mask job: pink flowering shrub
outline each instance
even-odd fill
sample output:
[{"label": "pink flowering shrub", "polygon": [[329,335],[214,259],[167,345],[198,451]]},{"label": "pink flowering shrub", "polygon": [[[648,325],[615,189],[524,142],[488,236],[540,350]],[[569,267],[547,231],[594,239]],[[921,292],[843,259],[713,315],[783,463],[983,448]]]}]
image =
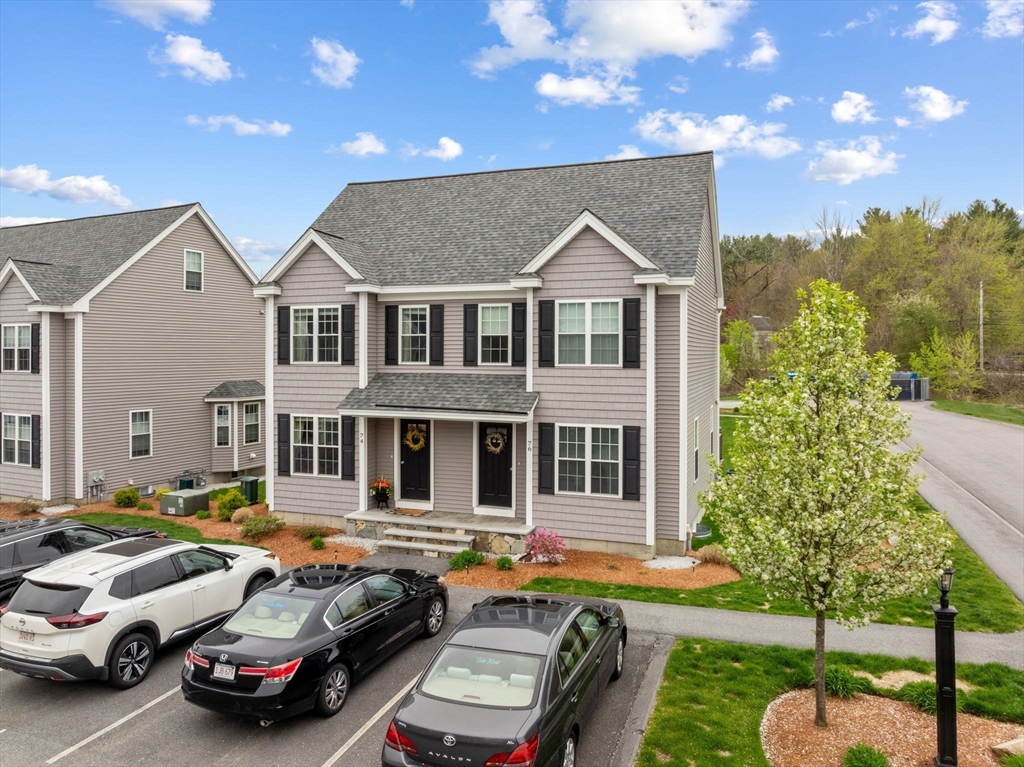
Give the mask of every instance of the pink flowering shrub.
[{"label": "pink flowering shrub", "polygon": [[546,562],[558,564],[564,561],[566,548],[565,541],[552,530],[545,528],[538,528],[528,535],[525,541],[525,560],[535,562]]}]

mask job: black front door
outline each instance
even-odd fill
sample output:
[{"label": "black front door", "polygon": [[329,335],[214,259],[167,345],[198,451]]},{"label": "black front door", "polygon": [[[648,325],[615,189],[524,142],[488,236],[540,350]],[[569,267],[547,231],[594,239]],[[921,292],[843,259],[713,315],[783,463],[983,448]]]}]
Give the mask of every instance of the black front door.
[{"label": "black front door", "polygon": [[497,424],[481,423],[478,436],[479,466],[479,504],[483,506],[512,507],[512,427],[508,424]]},{"label": "black front door", "polygon": [[431,496],[430,479],[430,453],[431,449],[429,421],[418,421],[400,420],[401,499],[429,501]]}]

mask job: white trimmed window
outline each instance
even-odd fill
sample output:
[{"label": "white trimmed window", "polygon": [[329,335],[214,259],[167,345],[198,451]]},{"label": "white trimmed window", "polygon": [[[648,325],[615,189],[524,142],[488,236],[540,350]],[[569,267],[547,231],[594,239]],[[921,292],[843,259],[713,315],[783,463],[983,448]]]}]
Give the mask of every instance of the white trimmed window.
[{"label": "white trimmed window", "polygon": [[557,488],[559,493],[567,493],[595,495],[620,496],[621,472],[621,427],[558,425],[557,430]]},{"label": "white trimmed window", "polygon": [[189,291],[203,292],[203,262],[204,254],[200,251],[184,250],[184,289]]},{"label": "white trimmed window", "polygon": [[407,364],[427,364],[428,336],[428,306],[402,306],[400,310],[399,336],[400,346],[400,363]]},{"label": "white trimmed window", "polygon": [[31,465],[31,416],[3,414],[2,443],[2,462],[6,464]]},{"label": "white trimmed window", "polygon": [[147,409],[142,411],[131,411],[130,416],[130,458],[147,457],[152,455],[152,411]]},{"label": "white trimmed window", "polygon": [[2,330],[2,370],[6,372],[21,371],[29,371],[31,366],[31,325],[26,323],[21,325],[3,325]]},{"label": "white trimmed window", "polygon": [[556,326],[557,362],[559,366],[580,365],[621,366],[621,300],[609,301],[582,301],[560,302],[556,304]]},{"label": "white trimmed window", "polygon": [[480,305],[480,327],[479,331],[480,343],[480,365],[510,365],[511,321],[511,305]]},{"label": "white trimmed window", "polygon": [[227,404],[217,404],[215,410],[216,410],[215,431],[215,445],[218,447],[227,447],[231,445],[230,436],[231,406]]},{"label": "white trimmed window", "polygon": [[340,476],[340,421],[339,417],[293,416],[292,421],[292,475]]},{"label": "white trimmed window", "polygon": [[244,408],[244,444],[247,445],[259,443],[260,439],[260,403],[245,403]]},{"label": "white trimmed window", "polygon": [[292,363],[335,363],[339,362],[340,336],[340,307],[298,307],[292,309]]}]

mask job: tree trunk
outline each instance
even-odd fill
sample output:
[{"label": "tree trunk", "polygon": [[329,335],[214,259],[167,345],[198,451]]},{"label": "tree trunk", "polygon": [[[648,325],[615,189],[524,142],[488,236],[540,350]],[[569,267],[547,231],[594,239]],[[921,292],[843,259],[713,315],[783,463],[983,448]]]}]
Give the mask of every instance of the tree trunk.
[{"label": "tree trunk", "polygon": [[816,700],[815,727],[827,727],[826,710],[825,665],[825,612],[820,610],[816,612],[815,635],[815,660],[814,664]]}]

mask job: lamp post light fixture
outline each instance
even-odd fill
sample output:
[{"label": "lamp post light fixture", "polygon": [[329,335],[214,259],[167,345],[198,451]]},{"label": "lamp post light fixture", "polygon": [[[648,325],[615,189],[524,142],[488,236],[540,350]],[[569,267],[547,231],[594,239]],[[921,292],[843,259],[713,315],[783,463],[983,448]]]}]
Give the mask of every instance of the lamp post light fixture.
[{"label": "lamp post light fixture", "polygon": [[939,577],[938,586],[941,595],[939,605],[934,605],[936,646],[935,660],[936,668],[937,720],[937,736],[938,754],[934,759],[934,767],[958,767],[957,754],[956,709],[956,680],[954,634],[954,622],[958,611],[949,605],[948,594],[952,587],[955,572],[954,568],[946,568]]}]

